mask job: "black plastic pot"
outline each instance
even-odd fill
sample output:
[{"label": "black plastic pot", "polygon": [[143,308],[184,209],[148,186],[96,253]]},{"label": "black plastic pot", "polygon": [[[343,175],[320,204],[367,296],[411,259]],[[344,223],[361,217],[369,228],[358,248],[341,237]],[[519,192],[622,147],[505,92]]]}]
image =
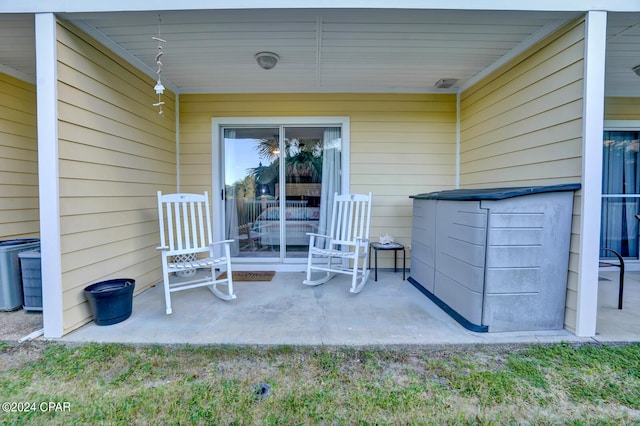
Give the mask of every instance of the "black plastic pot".
[{"label": "black plastic pot", "polygon": [[135,286],[135,280],[126,278],[103,281],[91,285],[83,289],[89,303],[94,318],[94,322],[98,325],[109,325],[121,322],[129,318],[132,312],[132,303],[133,293]]}]

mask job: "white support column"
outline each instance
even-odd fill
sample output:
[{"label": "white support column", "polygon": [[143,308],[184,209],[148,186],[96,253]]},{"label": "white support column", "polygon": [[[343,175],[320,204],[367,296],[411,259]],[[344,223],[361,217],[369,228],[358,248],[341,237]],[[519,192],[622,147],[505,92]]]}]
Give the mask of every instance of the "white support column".
[{"label": "white support column", "polygon": [[180,96],[177,91],[175,94],[175,132],[176,154],[176,192],[179,193],[181,192],[181,178],[180,161],[181,163],[180,152]]},{"label": "white support column", "polygon": [[456,95],[456,149],[455,182],[455,188],[458,189],[460,188],[460,167],[461,145],[461,97],[462,93],[459,88]]},{"label": "white support column", "polygon": [[35,14],[37,86],[37,117],[40,227],[43,290],[43,316],[45,337],[50,338],[61,337],[64,331],[63,314],[60,227],[58,154],[57,71],[56,36],[56,16],[51,13]]},{"label": "white support column", "polygon": [[586,14],[586,24],[584,66],[583,129],[583,148],[581,213],[580,236],[579,277],[577,301],[576,336],[594,336],[596,331],[598,280],[599,248],[601,205],[602,160],[602,143],[604,119],[604,88],[607,12],[591,11]]}]

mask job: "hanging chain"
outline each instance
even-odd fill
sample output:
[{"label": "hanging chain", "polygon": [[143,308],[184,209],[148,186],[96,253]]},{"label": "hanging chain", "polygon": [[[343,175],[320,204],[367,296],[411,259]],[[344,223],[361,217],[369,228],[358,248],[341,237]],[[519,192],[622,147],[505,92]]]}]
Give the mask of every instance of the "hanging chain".
[{"label": "hanging chain", "polygon": [[162,116],[163,112],[162,105],[165,105],[161,97],[164,92],[164,87],[161,82],[162,66],[163,65],[161,59],[164,54],[162,43],[166,43],[166,40],[161,38],[161,17],[162,16],[158,15],[158,37],[153,36],[152,39],[158,41],[158,51],[156,55],[155,60],[157,67],[156,73],[157,75],[157,82],[154,88],[155,91],[158,96],[158,102],[153,104],[154,107],[159,107],[159,111],[158,114]]}]

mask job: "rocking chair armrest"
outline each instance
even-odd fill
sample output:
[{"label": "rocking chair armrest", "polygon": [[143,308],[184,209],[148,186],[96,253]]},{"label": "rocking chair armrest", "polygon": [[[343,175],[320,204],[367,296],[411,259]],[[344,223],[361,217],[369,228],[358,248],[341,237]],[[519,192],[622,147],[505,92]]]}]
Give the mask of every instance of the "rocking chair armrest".
[{"label": "rocking chair armrest", "polygon": [[223,244],[230,243],[234,242],[234,239],[228,239],[226,240],[217,241],[212,243],[211,242],[211,246]]},{"label": "rocking chair armrest", "polygon": [[307,236],[311,236],[323,238],[331,238],[330,236],[322,234],[307,232],[306,234]]},{"label": "rocking chair armrest", "polygon": [[365,246],[368,247],[370,242],[369,238],[360,238],[356,237],[355,240],[359,242],[361,246]]}]

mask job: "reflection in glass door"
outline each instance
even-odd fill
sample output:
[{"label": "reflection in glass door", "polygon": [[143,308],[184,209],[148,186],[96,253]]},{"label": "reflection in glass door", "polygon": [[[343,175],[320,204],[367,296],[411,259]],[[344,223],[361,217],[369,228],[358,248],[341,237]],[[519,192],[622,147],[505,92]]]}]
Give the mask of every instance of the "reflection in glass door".
[{"label": "reflection in glass door", "polygon": [[[638,220],[635,216],[640,213],[640,163],[638,155],[639,131],[604,131],[603,158],[602,214],[601,223],[601,248],[609,248],[615,250],[627,259],[638,259],[639,254],[638,235]],[[610,255],[603,253],[605,257]]]},{"label": "reflection in glass door", "polygon": [[306,259],[309,239],[306,233],[322,231],[335,192],[340,190],[341,144],[341,131],[340,127],[281,126],[260,128],[248,127],[223,128],[224,141],[223,145],[225,178],[224,193],[226,237],[235,239],[232,256],[246,258]]},{"label": "reflection in glass door", "polygon": [[225,238],[235,239],[232,249],[232,256],[245,256],[278,257],[275,249],[279,243],[279,222],[274,216],[277,212],[277,201],[275,197],[275,188],[278,184],[279,170],[277,159],[279,152],[279,128],[240,128],[223,130],[224,174],[225,178],[224,189]]}]

